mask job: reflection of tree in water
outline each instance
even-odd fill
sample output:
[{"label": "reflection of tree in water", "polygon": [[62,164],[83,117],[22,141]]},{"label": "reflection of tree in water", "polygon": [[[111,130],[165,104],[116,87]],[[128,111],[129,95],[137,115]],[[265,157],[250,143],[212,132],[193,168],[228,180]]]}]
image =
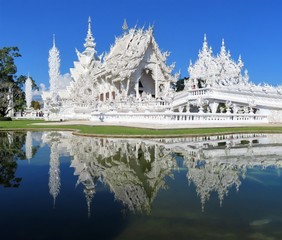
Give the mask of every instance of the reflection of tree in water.
[{"label": "reflection of tree in water", "polygon": [[[26,159],[26,154],[22,149],[25,143],[26,136],[26,132],[0,132],[0,185],[7,187],[12,187],[16,188],[20,186],[20,181],[21,183],[22,178],[15,176],[17,168],[17,160],[22,160]],[[34,147],[33,154],[35,154],[36,150]]]}]

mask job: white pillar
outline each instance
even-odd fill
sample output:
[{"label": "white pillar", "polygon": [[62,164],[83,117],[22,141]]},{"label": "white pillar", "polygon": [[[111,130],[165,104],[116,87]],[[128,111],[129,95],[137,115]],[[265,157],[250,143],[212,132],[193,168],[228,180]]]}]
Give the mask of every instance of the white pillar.
[{"label": "white pillar", "polygon": [[136,97],[137,98],[139,98],[139,81],[137,81],[135,85]]},{"label": "white pillar", "polygon": [[158,89],[159,91],[158,86],[158,75],[157,66],[157,62],[155,65],[155,78],[156,76],[155,83],[155,98],[158,98]]},{"label": "white pillar", "polygon": [[27,109],[30,109],[31,108],[32,94],[32,82],[29,76],[26,80],[25,85],[25,93],[26,103]]}]

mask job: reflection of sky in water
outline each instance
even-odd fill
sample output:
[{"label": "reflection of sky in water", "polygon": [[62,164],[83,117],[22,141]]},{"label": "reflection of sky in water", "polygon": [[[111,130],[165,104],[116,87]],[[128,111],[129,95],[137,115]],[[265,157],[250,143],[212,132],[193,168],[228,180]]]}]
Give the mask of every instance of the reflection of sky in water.
[{"label": "reflection of sky in water", "polygon": [[73,239],[91,237],[97,239],[282,239],[282,209],[281,205],[282,189],[281,173],[282,153],[282,135],[242,135],[216,136],[207,138],[165,139],[128,140],[120,139],[99,139],[75,136],[66,132],[37,133],[32,133],[32,141],[28,140],[22,149],[27,152],[30,147],[41,146],[29,160],[17,160],[18,165],[16,175],[22,178],[19,188],[0,188],[0,229],[4,239]]}]

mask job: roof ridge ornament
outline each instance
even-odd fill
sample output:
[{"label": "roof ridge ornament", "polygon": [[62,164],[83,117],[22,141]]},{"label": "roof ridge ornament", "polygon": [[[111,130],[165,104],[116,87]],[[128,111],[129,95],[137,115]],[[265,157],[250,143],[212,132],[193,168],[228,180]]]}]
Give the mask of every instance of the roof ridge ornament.
[{"label": "roof ridge ornament", "polygon": [[53,47],[56,47],[55,40],[55,34],[53,34]]},{"label": "roof ridge ornament", "polygon": [[126,19],[124,17],[124,23],[123,21],[122,29],[124,33],[128,30],[128,27]]},{"label": "roof ridge ornament", "polygon": [[89,15],[88,20],[88,32],[91,32],[91,17]]},{"label": "roof ridge ornament", "polygon": [[96,53],[97,53],[95,49],[96,46],[95,39],[93,36],[91,29],[91,18],[89,15],[88,20],[88,27],[87,36],[86,36],[84,45],[85,49],[83,53],[89,56],[93,54],[94,54],[94,55],[96,59]]}]

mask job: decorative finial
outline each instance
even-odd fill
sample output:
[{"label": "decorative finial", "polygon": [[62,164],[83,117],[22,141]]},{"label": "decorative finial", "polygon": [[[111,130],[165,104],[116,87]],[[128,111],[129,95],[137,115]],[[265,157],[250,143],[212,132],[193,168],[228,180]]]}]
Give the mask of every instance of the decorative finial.
[{"label": "decorative finial", "polygon": [[222,46],[224,46],[225,45],[224,38],[222,40]]},{"label": "decorative finial", "polygon": [[91,17],[89,15],[88,20],[88,33],[90,31],[91,33]]},{"label": "decorative finial", "polygon": [[207,40],[206,34],[204,34],[204,42],[203,43],[202,52],[208,52],[209,50]]},{"label": "decorative finial", "polygon": [[53,34],[53,47],[56,47],[55,42],[55,34]]},{"label": "decorative finial", "polygon": [[122,28],[124,32],[128,30],[128,26],[126,20],[125,18],[122,26]]},{"label": "decorative finial", "polygon": [[84,50],[83,54],[90,55],[91,55],[93,52],[95,56],[95,60],[97,58],[96,53],[97,53],[95,49],[96,43],[93,41],[95,40],[92,34],[91,27],[91,18],[89,15],[88,20],[88,28],[87,35],[85,39],[84,48],[85,46],[85,52]]}]

